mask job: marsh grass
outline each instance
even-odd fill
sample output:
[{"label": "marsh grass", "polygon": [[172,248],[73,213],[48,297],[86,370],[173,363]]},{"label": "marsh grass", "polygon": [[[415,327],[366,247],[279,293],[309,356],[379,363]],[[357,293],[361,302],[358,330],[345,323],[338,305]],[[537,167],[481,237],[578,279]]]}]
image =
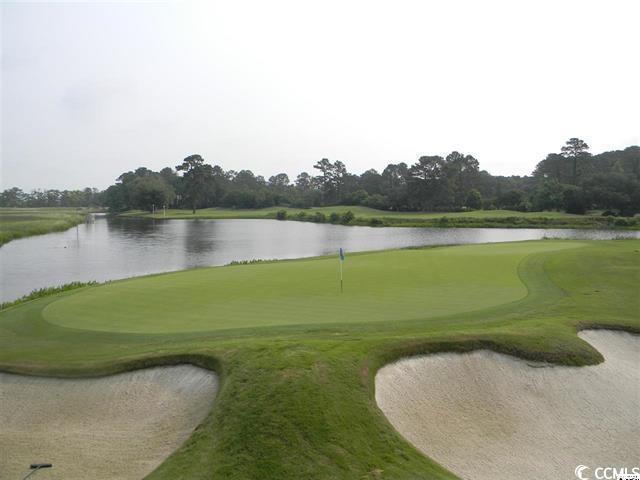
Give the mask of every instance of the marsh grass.
[{"label": "marsh grass", "polygon": [[272,263],[277,261],[279,260],[273,259],[251,259],[249,260],[234,260],[226,264],[225,266],[230,266],[249,265],[267,263]]},{"label": "marsh grass", "polygon": [[4,302],[0,303],[0,311],[33,300],[44,297],[85,287],[98,285],[97,281],[82,282],[76,281],[53,287],[47,287],[34,290],[28,294],[12,301]]},{"label": "marsh grass", "polygon": [[69,208],[0,208],[0,246],[12,240],[21,238],[31,236],[66,230],[83,222],[90,211],[89,209]]}]

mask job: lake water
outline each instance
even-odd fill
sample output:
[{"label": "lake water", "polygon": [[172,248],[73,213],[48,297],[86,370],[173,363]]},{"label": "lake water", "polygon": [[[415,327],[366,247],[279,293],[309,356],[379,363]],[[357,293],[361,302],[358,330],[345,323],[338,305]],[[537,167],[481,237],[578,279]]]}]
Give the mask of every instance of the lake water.
[{"label": "lake water", "polygon": [[338,225],[269,220],[163,220],[110,218],[98,216],[95,223],[83,224],[64,232],[37,236],[10,242],[0,248],[0,301],[13,300],[38,288],[54,286],[74,281],[102,281],[203,266],[223,265],[235,260],[298,258],[336,253],[340,246],[348,252],[427,245],[480,243],[552,238],[587,239],[640,238],[640,232],[616,231],[530,229],[394,228],[347,227]]}]

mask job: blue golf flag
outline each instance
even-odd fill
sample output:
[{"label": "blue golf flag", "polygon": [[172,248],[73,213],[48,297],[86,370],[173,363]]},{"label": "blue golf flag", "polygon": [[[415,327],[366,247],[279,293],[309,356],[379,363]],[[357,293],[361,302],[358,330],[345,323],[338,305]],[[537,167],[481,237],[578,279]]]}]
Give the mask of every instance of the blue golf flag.
[{"label": "blue golf flag", "polygon": [[340,261],[344,261],[345,258],[343,249],[340,246],[339,253]]}]

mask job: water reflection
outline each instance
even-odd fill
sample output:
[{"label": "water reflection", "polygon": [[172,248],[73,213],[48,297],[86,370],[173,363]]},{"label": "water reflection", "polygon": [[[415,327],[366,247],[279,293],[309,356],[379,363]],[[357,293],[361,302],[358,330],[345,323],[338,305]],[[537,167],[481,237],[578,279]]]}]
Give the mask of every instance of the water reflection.
[{"label": "water reflection", "polygon": [[197,256],[201,255],[205,255],[209,252],[215,251],[218,244],[216,238],[219,230],[217,222],[212,222],[204,220],[196,220],[192,221],[186,221],[183,235],[184,246],[187,254],[195,262],[197,267]]},{"label": "water reflection", "polygon": [[495,242],[548,238],[598,239],[625,238],[640,238],[640,232],[612,231],[528,229],[465,229],[345,227],[337,225],[267,220],[181,220],[117,219],[98,217],[94,223],[85,224],[61,233],[56,233],[14,241],[0,248],[0,300],[4,301],[14,299],[36,288],[57,285],[73,281],[105,280],[203,266],[226,264],[233,260],[293,258],[329,254],[342,247],[348,252],[425,245]]}]

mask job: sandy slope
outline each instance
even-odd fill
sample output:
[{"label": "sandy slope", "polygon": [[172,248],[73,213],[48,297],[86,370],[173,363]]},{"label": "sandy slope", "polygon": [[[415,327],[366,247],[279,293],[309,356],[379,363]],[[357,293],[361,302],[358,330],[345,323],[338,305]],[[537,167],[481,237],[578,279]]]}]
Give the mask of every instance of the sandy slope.
[{"label": "sandy slope", "polygon": [[464,354],[442,354],[405,359],[381,368],[376,377],[376,401],[396,429],[417,448],[464,479],[477,480],[522,479],[550,480],[575,479],[574,470],[577,465],[590,466],[585,475],[593,477],[593,468],[600,466],[640,466],[640,337],[625,333],[606,331],[587,331],[579,335],[598,349],[606,359],[602,365],[584,367],[563,367],[532,363],[487,351]]},{"label": "sandy slope", "polygon": [[15,375],[0,373],[0,479],[22,478],[31,462],[46,461],[54,464],[54,469],[39,472],[35,478],[62,479],[138,479],[150,472],[184,442],[209,411],[217,390],[217,378],[212,372],[191,366],[179,366],[147,369],[94,379],[58,379]]}]

